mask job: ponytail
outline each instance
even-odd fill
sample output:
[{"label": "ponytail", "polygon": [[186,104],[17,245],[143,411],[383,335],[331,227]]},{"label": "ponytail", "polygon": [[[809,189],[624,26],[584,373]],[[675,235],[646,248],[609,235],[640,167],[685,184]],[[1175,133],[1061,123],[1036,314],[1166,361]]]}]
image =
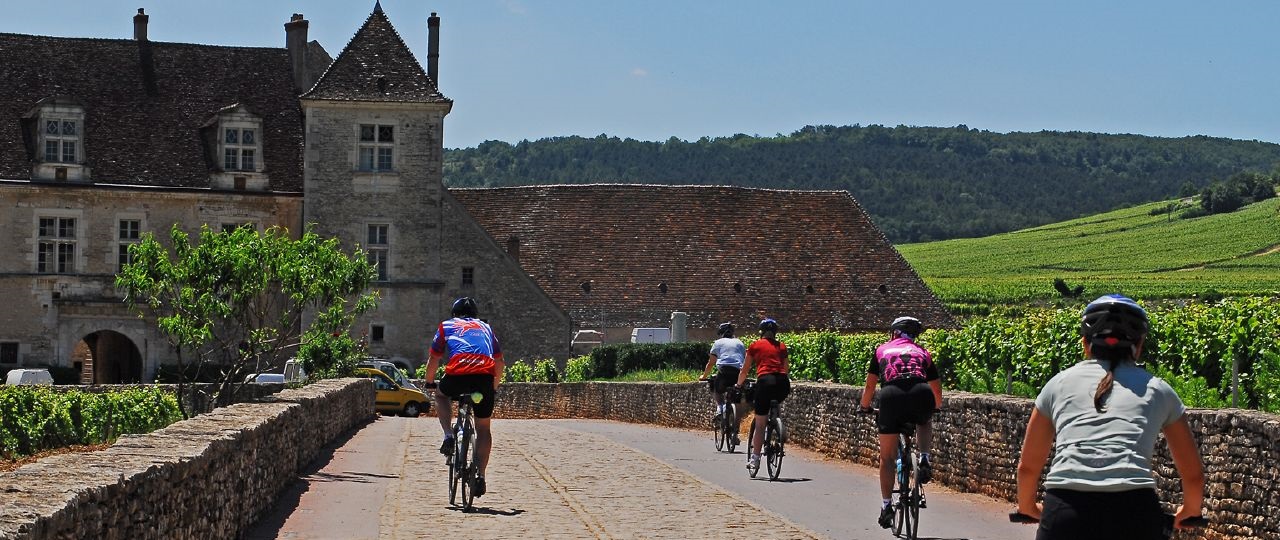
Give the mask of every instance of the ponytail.
[{"label": "ponytail", "polygon": [[1105,362],[1106,375],[1100,381],[1094,395],[1094,405],[1098,413],[1106,412],[1105,401],[1112,389],[1115,376],[1114,372],[1121,362],[1135,358],[1133,346],[1124,345],[1120,346],[1099,346],[1095,343],[1091,350],[1093,356],[1101,362]]}]

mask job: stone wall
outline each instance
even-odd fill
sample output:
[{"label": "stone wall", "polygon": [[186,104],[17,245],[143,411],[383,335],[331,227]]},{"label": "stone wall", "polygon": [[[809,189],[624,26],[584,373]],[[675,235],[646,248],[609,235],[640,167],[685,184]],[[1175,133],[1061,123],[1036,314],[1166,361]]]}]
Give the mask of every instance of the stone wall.
[{"label": "stone wall", "polygon": [[[1273,414],[1231,409],[1227,410],[1193,410],[1188,415],[1205,461],[1207,481],[1206,516],[1214,523],[1196,536],[1183,533],[1178,538],[1237,539],[1280,538],[1280,468],[1280,418]],[[1016,493],[1015,476],[1022,438],[1034,402],[1022,398],[949,392],[944,395],[943,412],[936,418],[934,458],[935,481],[956,489],[1013,501]],[[501,418],[596,418],[709,431],[711,406],[705,384],[618,383],[590,382],[586,383],[514,383],[501,386],[495,415]],[[872,417],[855,415],[862,388],[828,384],[796,383],[783,409],[791,443],[868,466],[876,466],[878,447]],[[1181,498],[1181,487],[1162,438],[1155,459],[1155,471],[1161,497],[1171,509]]]},{"label": "stone wall", "polygon": [[144,435],[124,436],[105,451],[55,455],[0,475],[0,538],[238,538],[271,507],[280,491],[333,440],[373,418],[373,388],[370,380],[337,379],[279,392],[274,400],[228,406]]}]

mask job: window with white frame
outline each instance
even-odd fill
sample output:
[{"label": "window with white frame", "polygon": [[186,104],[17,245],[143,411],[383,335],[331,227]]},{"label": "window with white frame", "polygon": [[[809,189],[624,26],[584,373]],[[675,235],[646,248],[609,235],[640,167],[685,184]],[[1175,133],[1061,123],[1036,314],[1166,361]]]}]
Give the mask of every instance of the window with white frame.
[{"label": "window with white frame", "polygon": [[367,260],[370,265],[376,267],[376,281],[388,281],[389,242],[388,235],[389,225],[383,224],[369,224],[367,243],[365,247]]},{"label": "window with white frame", "polygon": [[65,163],[70,164],[79,163],[79,152],[81,136],[81,123],[79,119],[70,117],[49,116],[41,116],[44,163]]},{"label": "window with white frame", "polygon": [[358,168],[362,171],[389,171],[393,170],[394,144],[394,126],[381,124],[360,124],[359,129]]},{"label": "window with white frame", "polygon": [[257,158],[259,146],[257,134],[257,129],[250,127],[224,126],[222,131],[223,169],[227,171],[258,171]]},{"label": "window with white frame", "polygon": [[38,232],[37,273],[75,273],[76,234],[76,219],[65,217],[40,217],[38,221]]},{"label": "window with white frame", "polygon": [[117,272],[122,271],[124,266],[132,262],[132,257],[129,252],[129,247],[139,241],[140,237],[141,221],[134,219],[122,219],[118,221],[117,248]]}]

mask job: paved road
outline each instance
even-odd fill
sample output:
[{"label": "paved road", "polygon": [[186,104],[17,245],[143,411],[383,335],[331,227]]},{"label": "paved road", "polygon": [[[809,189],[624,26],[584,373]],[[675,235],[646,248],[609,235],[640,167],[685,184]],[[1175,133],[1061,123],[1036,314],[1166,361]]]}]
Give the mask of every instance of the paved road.
[{"label": "paved road", "polygon": [[[271,513],[259,522],[246,538],[439,538],[822,538],[889,539],[893,536],[875,525],[877,492],[874,470],[829,460],[802,450],[789,450],[780,482],[748,479],[741,454],[715,453],[708,435],[688,431],[594,420],[495,420],[496,441],[489,475],[489,494],[477,500],[478,513],[464,514],[447,506],[446,471],[438,452],[440,430],[434,419],[380,418],[352,435],[286,492]],[[935,488],[929,492],[929,508],[922,513],[921,537],[939,539],[1024,539],[1034,537],[1034,530],[1005,522],[1009,504]]]}]

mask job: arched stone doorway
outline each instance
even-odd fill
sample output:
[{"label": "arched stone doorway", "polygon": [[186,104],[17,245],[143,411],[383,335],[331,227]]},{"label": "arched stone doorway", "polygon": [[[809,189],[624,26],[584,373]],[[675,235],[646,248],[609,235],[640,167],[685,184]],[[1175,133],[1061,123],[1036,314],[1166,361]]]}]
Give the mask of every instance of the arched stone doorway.
[{"label": "arched stone doorway", "polygon": [[72,353],[73,365],[79,364],[81,371],[81,382],[85,384],[107,384],[138,383],[142,382],[142,358],[138,349],[128,337],[115,331],[101,330],[88,335],[78,342]]}]

